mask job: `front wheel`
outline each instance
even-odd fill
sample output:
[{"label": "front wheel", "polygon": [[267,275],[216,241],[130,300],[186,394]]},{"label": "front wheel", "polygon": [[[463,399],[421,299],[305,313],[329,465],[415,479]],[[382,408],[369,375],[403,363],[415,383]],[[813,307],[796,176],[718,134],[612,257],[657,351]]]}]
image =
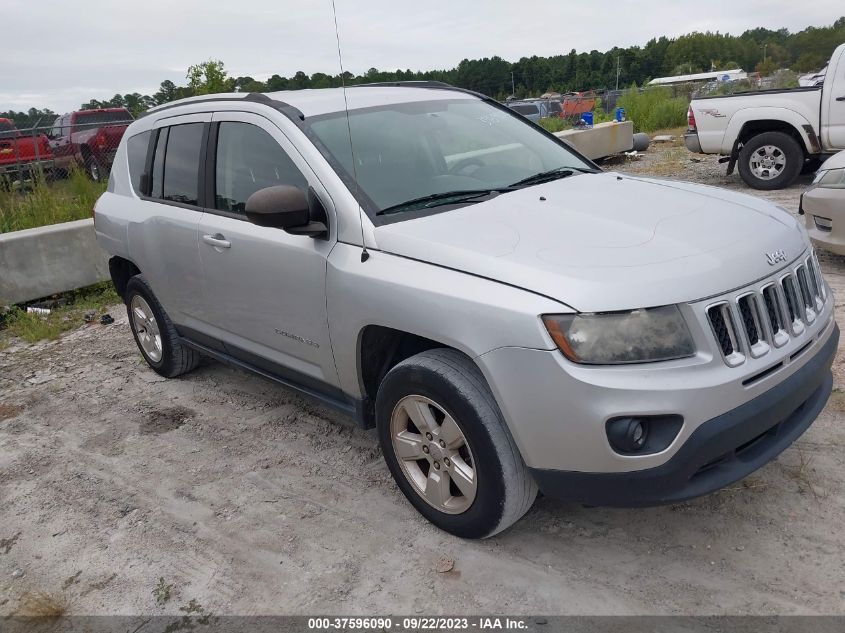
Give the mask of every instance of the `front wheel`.
[{"label": "front wheel", "polygon": [[739,171],[744,182],[753,188],[760,190],[772,190],[785,188],[792,184],[801,172],[805,159],[803,150],[793,137],[783,132],[764,132],[753,137],[744,144],[739,156]]},{"label": "front wheel", "polygon": [[486,538],[506,529],[527,512],[536,497],[537,488],[503,420],[494,398],[477,366],[466,356],[450,349],[435,349],[420,353],[400,363],[390,370],[380,385],[376,401],[376,418],[380,443],[388,466],[399,488],[416,509],[431,522],[443,530],[463,538]]}]

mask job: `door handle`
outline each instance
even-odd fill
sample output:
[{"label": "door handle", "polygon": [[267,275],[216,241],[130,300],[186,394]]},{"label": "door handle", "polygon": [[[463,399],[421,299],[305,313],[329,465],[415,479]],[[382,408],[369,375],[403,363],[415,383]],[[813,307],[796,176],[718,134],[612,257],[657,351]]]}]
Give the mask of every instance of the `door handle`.
[{"label": "door handle", "polygon": [[203,235],[202,239],[206,243],[217,248],[225,249],[231,247],[231,242],[225,239],[223,235],[219,233],[212,235]]},{"label": "door handle", "polygon": [[839,97],[838,96],[835,100],[840,102],[845,101],[845,95]]}]

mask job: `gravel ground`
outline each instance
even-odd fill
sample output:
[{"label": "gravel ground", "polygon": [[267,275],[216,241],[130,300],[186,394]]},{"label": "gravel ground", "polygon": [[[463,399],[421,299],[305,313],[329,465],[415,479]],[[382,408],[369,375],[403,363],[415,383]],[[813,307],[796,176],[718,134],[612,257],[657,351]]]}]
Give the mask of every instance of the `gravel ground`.
[{"label": "gravel ground", "polygon": [[[210,362],[181,379],[165,381],[143,366],[121,307],[114,306],[114,325],[91,324],[50,343],[12,345],[0,354],[0,615],[25,612],[40,593],[74,614],[175,614],[190,601],[215,614],[419,613],[602,614],[845,614],[843,454],[845,398],[841,363],[835,363],[836,392],[816,424],[781,457],[742,482],[708,497],[670,507],[630,510],[590,509],[542,498],[515,528],[484,542],[460,541],[428,525],[400,495],[381,459],[374,432],[362,430],[260,378]],[[713,158],[696,159],[675,145],[655,146],[639,160],[617,160],[612,169],[674,177],[745,190],[737,175],[727,179]],[[821,264],[836,290],[845,284],[843,259],[825,256]],[[802,184],[765,196],[794,211]]]}]

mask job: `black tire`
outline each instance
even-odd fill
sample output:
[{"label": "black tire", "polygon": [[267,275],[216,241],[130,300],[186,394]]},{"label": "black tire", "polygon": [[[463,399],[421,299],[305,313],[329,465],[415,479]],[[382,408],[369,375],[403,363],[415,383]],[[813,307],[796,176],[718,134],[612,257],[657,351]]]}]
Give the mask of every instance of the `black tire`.
[{"label": "black tire", "polygon": [[[399,488],[416,509],[434,525],[454,535],[465,538],[486,538],[508,528],[528,511],[537,495],[537,487],[506,427],[494,398],[482,374],[475,364],[463,354],[451,349],[433,349],[418,354],[399,363],[389,371],[380,385],[376,401],[376,417],[379,439],[387,464]],[[394,409],[401,399],[410,395],[422,396],[437,403],[456,421],[472,453],[477,480],[477,489],[471,505],[459,515],[442,512],[426,502],[406,477],[396,456],[391,438],[390,423]]]},{"label": "black tire", "polygon": [[104,169],[99,160],[91,154],[85,153],[83,157],[85,164],[85,170],[88,178],[94,182],[102,182],[108,177],[104,170]]},{"label": "black tire", "polygon": [[[805,158],[803,150],[797,141],[791,136],[782,132],[767,132],[756,135],[747,141],[740,152],[738,161],[739,171],[744,182],[752,188],[760,190],[773,190],[780,189],[790,186],[800,174],[804,164]],[[773,146],[785,159],[785,164],[778,175],[769,179],[761,178],[754,174],[749,163],[758,151],[765,146]]]},{"label": "black tire", "polygon": [[[151,368],[159,374],[168,378],[172,378],[190,371],[198,365],[201,355],[195,350],[182,344],[173,324],[142,275],[137,275],[130,278],[125,291],[124,296],[131,329],[136,343],[144,358]],[[131,309],[132,300],[135,295],[142,297],[149,306],[158,325],[161,341],[161,358],[157,360],[152,359],[144,349],[134,325],[135,316]]]}]

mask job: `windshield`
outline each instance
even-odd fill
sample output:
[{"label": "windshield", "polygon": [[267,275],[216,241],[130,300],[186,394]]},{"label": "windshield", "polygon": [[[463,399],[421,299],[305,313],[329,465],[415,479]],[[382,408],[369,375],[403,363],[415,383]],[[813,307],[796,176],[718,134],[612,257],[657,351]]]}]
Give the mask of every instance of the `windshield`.
[{"label": "windshield", "polygon": [[[423,197],[456,191],[500,190],[536,174],[565,167],[591,171],[593,167],[575,155],[563,145],[548,137],[531,123],[485,102],[473,98],[406,103],[349,111],[349,129],[344,111],[315,117],[308,121],[319,149],[350,186],[369,215],[374,218],[378,212]],[[350,150],[350,131],[353,143],[354,167]]]}]

